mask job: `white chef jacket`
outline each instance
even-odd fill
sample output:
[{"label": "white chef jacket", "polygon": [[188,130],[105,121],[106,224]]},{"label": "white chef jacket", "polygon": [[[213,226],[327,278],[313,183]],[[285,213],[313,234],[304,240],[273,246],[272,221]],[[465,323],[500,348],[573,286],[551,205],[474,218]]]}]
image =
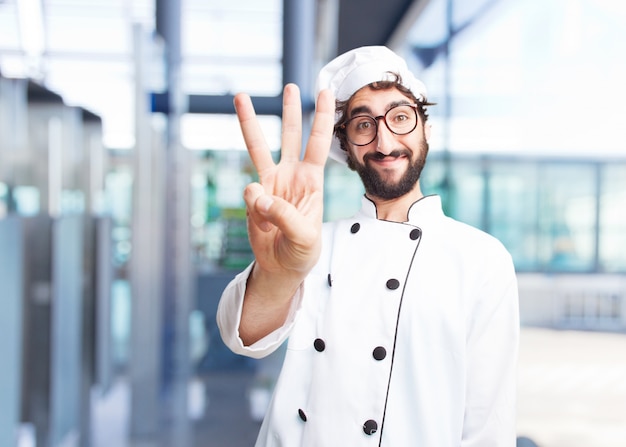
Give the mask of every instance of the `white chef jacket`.
[{"label": "white chef jacket", "polygon": [[511,257],[499,241],[484,232],[444,216],[439,196],[428,196],[414,203],[404,224],[376,219],[376,206],[364,197],[362,209],[352,218],[324,224],[321,258],[294,297],[291,311],[285,325],[247,348],[237,336],[245,287],[251,266],[235,278],[225,290],[220,301],[217,318],[223,340],[233,352],[257,358],[268,355],[288,339],[284,363],[257,440],[256,447],[327,447],[375,446],[394,447],[514,447],[515,441],[516,370],[519,330],[517,282]]}]

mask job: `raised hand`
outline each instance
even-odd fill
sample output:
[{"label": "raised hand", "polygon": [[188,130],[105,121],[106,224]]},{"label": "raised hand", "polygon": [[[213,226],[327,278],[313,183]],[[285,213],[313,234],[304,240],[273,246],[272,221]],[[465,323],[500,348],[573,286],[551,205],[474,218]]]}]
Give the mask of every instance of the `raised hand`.
[{"label": "raised hand", "polygon": [[322,92],[318,99],[317,108],[304,157],[300,160],[302,136],[302,115],[299,88],[293,84],[289,84],[284,88],[281,161],[275,164],[261,131],[250,98],[243,94],[235,96],[235,106],[248,151],[259,175],[260,183],[249,184],[244,193],[244,199],[247,205],[249,222],[248,227],[250,240],[258,265],[263,269],[274,272],[292,271],[300,274],[308,272],[318,258],[320,244],[320,235],[323,213],[323,183],[324,167],[328,154],[331,141],[334,117],[334,100],[328,91]]},{"label": "raised hand", "polygon": [[335,113],[334,99],[330,91],[322,91],[318,97],[316,111],[304,157],[300,159],[302,139],[302,117],[300,93],[296,85],[288,84],[283,91],[283,115],[280,163],[275,164],[259,125],[249,95],[239,94],[235,97],[235,107],[248,151],[259,175],[259,183],[252,183],[246,187],[244,194],[248,215],[248,230],[251,246],[255,255],[255,266],[248,280],[240,329],[240,335],[244,342],[252,343],[284,322],[291,297],[319,257],[321,245],[321,232],[323,213],[323,194],[324,166],[330,149]]}]

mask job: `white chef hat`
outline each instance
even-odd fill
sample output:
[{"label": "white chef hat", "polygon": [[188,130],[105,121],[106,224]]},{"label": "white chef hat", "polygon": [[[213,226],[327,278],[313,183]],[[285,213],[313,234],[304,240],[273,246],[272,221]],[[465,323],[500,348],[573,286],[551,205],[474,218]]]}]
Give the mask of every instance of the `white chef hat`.
[{"label": "white chef hat", "polygon": [[[329,89],[338,101],[347,101],[356,91],[369,84],[375,82],[395,79],[390,73],[400,75],[402,85],[409,89],[418,100],[426,102],[426,89],[424,84],[409,70],[405,60],[385,46],[365,46],[348,51],[338,56],[322,68],[318,76],[316,84],[316,94],[325,89]],[[334,136],[330,152],[330,157],[345,164],[346,160],[346,153],[340,147],[338,139]],[[341,117],[336,116],[336,121]]]}]

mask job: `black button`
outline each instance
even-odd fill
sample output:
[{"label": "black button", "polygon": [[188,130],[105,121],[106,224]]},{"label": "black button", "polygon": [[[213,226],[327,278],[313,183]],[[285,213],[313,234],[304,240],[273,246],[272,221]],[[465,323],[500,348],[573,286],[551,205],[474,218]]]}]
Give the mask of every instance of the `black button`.
[{"label": "black button", "polygon": [[414,228],[410,233],[410,239],[413,240],[417,240],[421,235],[421,230],[418,228]]},{"label": "black button", "polygon": [[317,338],[314,342],[314,346],[316,350],[316,351],[321,352],[325,350],[325,343],[323,339]]},{"label": "black button", "polygon": [[298,413],[301,420],[305,422],[307,421],[307,417],[305,413],[302,409],[298,409]]},{"label": "black button", "polygon": [[379,360],[379,361],[384,359],[386,356],[386,349],[380,345],[373,350],[373,355],[374,359]]},{"label": "black button", "polygon": [[351,227],[350,231],[354,234],[355,233],[357,233],[360,229],[360,224],[358,223],[354,223]]},{"label": "black button", "polygon": [[389,279],[386,283],[387,288],[391,290],[395,290],[396,289],[400,286],[400,282],[396,279]]},{"label": "black button", "polygon": [[377,432],[378,426],[376,422],[377,421],[372,420],[367,420],[363,425],[363,431],[368,435],[372,435]]},{"label": "black button", "polygon": [[327,277],[328,286],[331,287],[332,287],[332,278],[330,272]]}]

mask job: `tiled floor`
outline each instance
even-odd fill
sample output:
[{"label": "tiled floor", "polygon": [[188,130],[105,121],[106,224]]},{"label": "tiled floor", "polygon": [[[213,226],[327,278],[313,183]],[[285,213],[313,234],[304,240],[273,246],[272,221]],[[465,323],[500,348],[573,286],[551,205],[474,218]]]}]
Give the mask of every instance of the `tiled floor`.
[{"label": "tiled floor", "polygon": [[184,446],[171,439],[172,435],[164,430],[163,436],[150,439],[128,439],[128,413],[130,393],[127,383],[123,380],[119,380],[105,399],[100,401],[94,410],[93,435],[94,447],[244,447],[253,446],[261,423],[251,417],[247,393],[254,377],[250,371],[229,371],[211,373],[203,378],[205,395],[203,399],[205,404],[204,411],[200,418],[192,422],[188,441]]},{"label": "tiled floor", "polygon": [[252,376],[248,373],[242,373],[214,373],[206,377],[206,390],[209,401],[203,418],[195,424],[193,447],[253,447],[261,422],[254,421],[251,416],[248,397]]},{"label": "tiled floor", "polygon": [[530,437],[541,447],[626,447],[626,334],[603,333],[533,329],[524,329],[521,335],[518,398],[518,433]]}]

